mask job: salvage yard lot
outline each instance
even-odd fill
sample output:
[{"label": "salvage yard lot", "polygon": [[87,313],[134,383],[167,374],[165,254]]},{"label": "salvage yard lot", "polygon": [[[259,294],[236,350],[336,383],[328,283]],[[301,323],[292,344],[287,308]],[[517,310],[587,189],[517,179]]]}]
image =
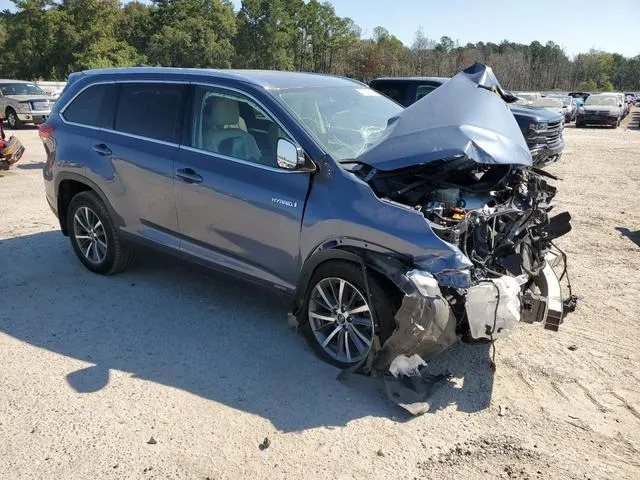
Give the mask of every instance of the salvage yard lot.
[{"label": "salvage yard lot", "polygon": [[[17,132],[28,150],[21,162],[0,177],[0,478],[452,478],[640,478],[640,358],[638,338],[640,303],[640,111],[636,108],[618,129],[565,129],[565,156],[548,170],[559,177],[555,211],[571,211],[574,230],[558,242],[569,256],[569,273],[580,304],[557,333],[543,330],[540,325],[520,325],[511,337],[496,343],[496,372],[490,370],[488,345],[455,345],[439,360],[455,377],[434,395],[432,412],[413,419],[388,401],[378,383],[358,376],[343,384],[336,379],[337,371],[314,357],[300,336],[286,326],[287,303],[272,293],[159,254],[145,254],[136,268],[115,277],[99,277],[82,268],[46,203],[41,173],[44,152],[34,128]],[[267,449],[258,448],[266,437],[271,441]]]}]

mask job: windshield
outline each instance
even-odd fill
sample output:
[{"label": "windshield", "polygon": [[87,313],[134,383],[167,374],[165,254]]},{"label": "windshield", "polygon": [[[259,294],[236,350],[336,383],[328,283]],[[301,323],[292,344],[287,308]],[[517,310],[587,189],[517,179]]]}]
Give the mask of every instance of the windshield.
[{"label": "windshield", "polygon": [[551,95],[546,98],[551,98],[556,99],[561,101],[563,106],[568,106],[571,104],[572,98],[573,97],[567,96],[555,95]]},{"label": "windshield", "polygon": [[334,158],[339,161],[355,158],[376,144],[387,126],[388,120],[401,112],[403,108],[388,98],[365,86],[352,86],[285,89],[273,92],[274,96],[301,122],[307,131],[315,137],[323,148]]},{"label": "windshield", "polygon": [[533,106],[546,107],[555,108],[562,107],[562,102],[560,99],[547,97],[547,98],[536,99],[533,104],[535,105]]},{"label": "windshield", "polygon": [[536,99],[535,95],[531,94],[525,94],[517,94],[518,98],[517,103],[523,105],[529,105]]},{"label": "windshield", "polygon": [[0,90],[3,95],[45,95],[44,91],[34,84],[22,83],[17,83],[15,84],[10,84],[0,85]]},{"label": "windshield", "polygon": [[618,99],[613,96],[603,96],[591,95],[586,99],[585,105],[608,106],[618,106]]}]

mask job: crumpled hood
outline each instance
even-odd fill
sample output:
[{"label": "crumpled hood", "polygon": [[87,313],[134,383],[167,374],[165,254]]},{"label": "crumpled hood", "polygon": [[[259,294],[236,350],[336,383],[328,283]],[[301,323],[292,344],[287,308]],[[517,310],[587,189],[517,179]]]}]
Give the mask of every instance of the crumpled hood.
[{"label": "crumpled hood", "polygon": [[[517,123],[507,105],[501,96],[508,97],[502,90],[490,67],[480,64],[474,64],[390,120],[388,127],[378,143],[358,157],[358,161],[383,171],[430,163],[434,161],[464,156],[479,163],[532,165],[531,155]],[[495,89],[495,93],[487,89]]]}]

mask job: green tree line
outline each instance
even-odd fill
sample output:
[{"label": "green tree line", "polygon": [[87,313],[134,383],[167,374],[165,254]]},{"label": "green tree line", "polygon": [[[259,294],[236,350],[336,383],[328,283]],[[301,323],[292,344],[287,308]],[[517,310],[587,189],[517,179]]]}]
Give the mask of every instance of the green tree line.
[{"label": "green tree line", "polygon": [[554,42],[542,43],[535,41],[528,45],[504,41],[498,44],[478,42],[462,45],[446,36],[437,40],[431,39],[420,29],[415,35],[412,45],[407,46],[383,27],[376,27],[370,37],[364,37],[361,30],[351,19],[338,16],[330,3],[313,0],[243,0],[239,11],[235,12],[230,0],[155,0],[150,4],[134,2],[122,4],[117,0],[13,0],[15,10],[0,12],[0,77],[31,79],[63,80],[72,72],[84,69],[142,64],[182,67],[277,69],[333,73],[367,81],[379,76],[425,75],[432,76],[449,76],[476,61],[490,64],[506,88],[525,90],[640,90],[640,55],[630,59],[618,54],[591,50],[571,58]]}]

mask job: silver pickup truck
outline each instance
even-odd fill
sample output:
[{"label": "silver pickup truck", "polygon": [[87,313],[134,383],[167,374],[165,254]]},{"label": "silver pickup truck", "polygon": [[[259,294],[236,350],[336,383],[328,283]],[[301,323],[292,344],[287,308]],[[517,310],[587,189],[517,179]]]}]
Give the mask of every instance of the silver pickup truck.
[{"label": "silver pickup truck", "polygon": [[33,83],[14,80],[0,80],[0,112],[3,113],[9,127],[13,129],[18,128],[25,123],[30,123],[39,124],[44,122],[48,117],[55,100],[50,97],[40,88]]}]

